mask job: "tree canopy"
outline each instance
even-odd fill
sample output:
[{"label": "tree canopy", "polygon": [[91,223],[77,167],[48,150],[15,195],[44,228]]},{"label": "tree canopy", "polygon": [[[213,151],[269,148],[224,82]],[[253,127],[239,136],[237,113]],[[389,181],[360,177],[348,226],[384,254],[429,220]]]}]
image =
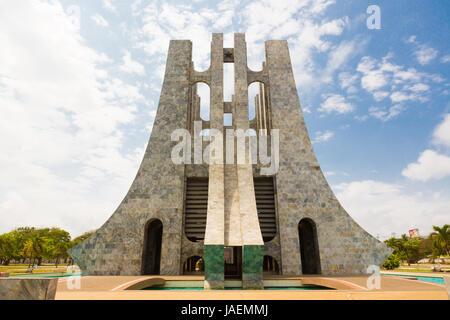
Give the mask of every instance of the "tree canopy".
[{"label": "tree canopy", "polygon": [[383,266],[387,269],[393,269],[398,267],[401,261],[405,261],[409,264],[414,263],[424,258],[429,258],[433,260],[441,256],[449,256],[450,229],[447,223],[443,227],[433,226],[433,231],[429,236],[424,238],[416,237],[408,237],[405,233],[399,238],[392,237],[384,241],[386,245],[394,249],[394,251]]},{"label": "tree canopy", "polygon": [[0,235],[0,264],[8,265],[12,260],[24,262],[27,261],[30,265],[36,263],[40,265],[44,259],[48,261],[54,261],[57,267],[59,261],[69,258],[67,251],[74,246],[80,243],[89,237],[94,232],[87,232],[80,236],[72,240],[69,232],[59,228],[45,228],[21,227],[10,232]]}]

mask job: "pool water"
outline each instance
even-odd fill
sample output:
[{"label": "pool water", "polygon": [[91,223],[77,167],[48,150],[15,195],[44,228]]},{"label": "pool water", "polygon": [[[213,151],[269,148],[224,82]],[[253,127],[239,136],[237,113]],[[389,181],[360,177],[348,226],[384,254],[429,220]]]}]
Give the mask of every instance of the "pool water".
[{"label": "pool water", "polygon": [[445,278],[428,277],[416,277],[418,280],[423,281],[435,283],[441,284],[445,284],[444,279]]},{"label": "pool water", "polygon": [[[302,285],[304,286],[278,287],[270,286],[264,287],[264,290],[334,290],[334,289],[326,287],[313,285]],[[143,290],[186,290],[184,291],[193,290],[204,290],[204,288],[202,287],[172,287],[156,286],[153,286],[142,289]],[[245,290],[239,287],[226,287],[225,290]]]},{"label": "pool water", "polygon": [[412,278],[422,281],[440,284],[445,284],[444,279],[445,278],[439,277],[434,277],[422,276],[418,276],[403,274],[402,275],[396,274],[381,274],[384,276],[391,276]]}]

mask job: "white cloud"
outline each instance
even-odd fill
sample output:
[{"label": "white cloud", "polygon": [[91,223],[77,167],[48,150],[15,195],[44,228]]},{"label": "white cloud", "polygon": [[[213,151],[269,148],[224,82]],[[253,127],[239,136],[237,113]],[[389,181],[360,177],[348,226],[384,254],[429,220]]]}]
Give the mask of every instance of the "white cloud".
[{"label": "white cloud", "polygon": [[123,57],[123,64],[118,68],[124,72],[136,74],[141,76],[145,74],[145,70],[144,66],[140,63],[136,61],[131,58],[131,54],[129,51],[125,51],[125,53]]},{"label": "white cloud", "polygon": [[[361,43],[356,44],[356,41],[342,41],[338,46],[330,51],[328,60],[326,68],[326,74],[325,76],[326,80],[331,81],[333,73],[346,63],[349,58],[357,52],[357,47],[361,47]],[[349,80],[351,79],[346,79]]]},{"label": "white cloud", "polygon": [[393,102],[400,102],[411,99],[410,98],[409,95],[405,93],[400,91],[395,91],[397,92],[393,92],[390,97]]},{"label": "white cloud", "polygon": [[411,91],[416,92],[428,91],[430,88],[430,86],[422,83],[418,83],[412,86],[406,86],[405,88]]},{"label": "white cloud", "polygon": [[436,128],[433,134],[433,143],[440,145],[444,145],[445,146],[450,147],[450,113],[447,113],[444,117],[444,119]]},{"label": "white cloud", "polygon": [[[402,171],[402,175],[412,180],[425,182],[431,180],[437,180],[449,177],[450,175],[450,157],[433,150],[427,149],[420,154],[417,162],[411,163]],[[445,114],[443,120],[435,129],[433,133],[432,144],[439,145],[446,147],[450,147],[450,114]]]},{"label": "white cloud", "polygon": [[350,103],[346,101],[344,97],[338,94],[333,94],[329,95],[323,95],[323,96],[326,100],[323,102],[318,110],[320,112],[326,113],[328,114],[334,112],[341,114],[351,112],[355,110],[355,107]]},{"label": "white cloud", "polygon": [[160,5],[156,3],[150,3],[141,10],[142,22],[142,26],[136,33],[137,43],[137,47],[143,48],[159,64],[163,64],[164,58],[167,53],[168,46],[171,39],[190,39],[193,43],[193,58],[195,69],[199,71],[206,70],[209,66],[210,52],[211,30],[210,25],[218,21],[222,12],[218,12],[212,11],[206,8],[199,11],[185,5],[179,5],[164,3]]},{"label": "white cloud", "polygon": [[380,101],[389,96],[389,92],[383,91],[377,91],[373,93],[373,96],[376,101]]},{"label": "white cloud", "polygon": [[428,64],[437,57],[439,52],[435,49],[428,46],[417,41],[417,37],[416,36],[412,36],[405,42],[410,43],[415,45],[415,49],[413,53],[417,60],[421,65],[425,65]]},{"label": "white cloud", "polygon": [[[293,0],[285,1],[275,1],[265,0],[251,2],[240,10],[243,14],[237,18],[243,21],[242,29],[246,31],[247,44],[249,59],[249,67],[256,70],[260,68],[261,62],[264,58],[264,40],[273,39],[288,39],[290,52],[297,86],[303,89],[316,88],[323,82],[330,82],[334,71],[344,64],[350,55],[349,47],[354,43],[350,41],[345,41],[340,44],[334,45],[331,37],[340,35],[349,22],[347,17],[336,18],[331,20],[323,17],[326,10],[335,1],[319,1],[315,0],[297,1]],[[340,65],[336,67],[331,64],[327,67],[323,68],[315,59],[321,55],[335,61]],[[339,48],[339,52],[343,53],[342,57],[336,54],[332,54],[331,48]]]},{"label": "white cloud", "polygon": [[418,62],[422,65],[424,65],[428,64],[437,57],[438,53],[438,51],[432,48],[425,45],[420,45],[416,51],[414,53]]},{"label": "white cloud", "polygon": [[98,25],[104,27],[108,27],[109,25],[109,24],[106,19],[102,16],[100,14],[96,13],[95,15],[91,16],[91,19]]},{"label": "white cloud", "polygon": [[369,117],[368,115],[363,115],[361,116],[357,115],[353,118],[356,118],[354,119],[360,122],[363,122],[367,120]]},{"label": "white cloud", "polygon": [[111,60],[104,55],[87,47],[79,32],[78,24],[65,13],[59,2],[16,1],[0,4],[0,105],[3,113],[0,119],[0,166],[2,170],[2,183],[0,187],[0,214],[2,221],[0,232],[7,232],[10,228],[24,225],[57,226],[76,233],[86,232],[86,226],[100,226],[109,215],[125,193],[137,168],[142,152],[138,150],[124,151],[125,126],[134,121],[137,105],[145,101],[138,88],[112,76],[107,70]]},{"label": "white cloud", "polygon": [[117,11],[116,7],[115,6],[112,1],[113,0],[102,0],[102,6],[106,9],[112,12],[116,13]]},{"label": "white cloud", "polygon": [[375,107],[373,107],[373,106],[369,108],[369,115],[375,118],[379,119],[383,121],[388,121],[392,119],[401,113],[404,109],[401,105],[395,105],[393,106],[392,106],[387,110],[383,108]]},{"label": "white cloud", "polygon": [[[420,72],[413,68],[409,68],[390,62],[394,55],[390,53],[381,59],[381,61],[368,56],[362,57],[357,67],[357,71],[361,73],[361,87],[372,95],[375,101],[379,102],[388,97],[394,105],[388,108],[371,107],[370,115],[383,121],[391,120],[402,111],[406,109],[405,105],[407,101],[418,102],[426,102],[430,100],[431,87],[429,82],[441,82],[445,80],[439,75]],[[410,41],[416,41],[413,36]]]},{"label": "white cloud", "polygon": [[374,236],[380,235],[380,239],[386,239],[394,232],[398,235],[408,232],[409,229],[415,228],[419,228],[419,232],[423,235],[427,235],[431,230],[431,225],[442,225],[448,222],[449,215],[448,210],[450,206],[450,199],[445,197],[438,193],[433,193],[411,192],[401,185],[387,183],[371,180],[365,180],[339,184],[332,187],[336,192],[336,196],[347,211],[362,227]]},{"label": "white cloud", "polygon": [[416,37],[417,36],[414,35],[410,36],[406,42],[409,43],[415,43],[416,39]]},{"label": "white cloud", "polygon": [[362,88],[370,92],[380,89],[388,84],[388,80],[387,75],[384,74],[383,70],[379,69],[378,70],[374,69],[377,61],[370,57],[367,56],[362,58],[356,70],[364,74],[361,79],[361,84]]},{"label": "white cloud", "polygon": [[338,79],[339,79],[341,88],[344,89],[351,87],[355,84],[358,79],[358,75],[356,74],[352,74],[348,72],[341,72],[340,74],[339,72]]},{"label": "white cloud", "polygon": [[442,57],[440,61],[443,63],[446,63],[450,62],[450,54],[448,55],[446,55]]},{"label": "white cloud", "polygon": [[325,132],[317,131],[315,132],[315,136],[313,140],[312,139],[312,143],[316,143],[325,142],[329,140],[334,136],[334,132],[333,132],[329,130],[323,131]]},{"label": "white cloud", "polygon": [[[189,39],[193,41],[193,60],[197,71],[206,70],[209,66],[209,56],[211,32],[223,32],[226,39],[227,32],[240,31],[246,34],[249,68],[253,70],[261,70],[261,63],[264,59],[264,41],[270,39],[288,39],[290,51],[297,86],[303,89],[310,88],[318,88],[318,83],[330,82],[334,72],[343,66],[351,55],[355,53],[361,46],[360,42],[357,47],[355,40],[346,40],[340,43],[333,44],[331,37],[340,35],[349,23],[348,17],[329,19],[324,17],[325,10],[336,1],[317,0],[293,1],[272,1],[268,0],[256,1],[244,4],[236,0],[225,0],[216,5],[205,6],[199,10],[190,5],[152,2],[139,10],[139,15],[142,19],[143,26],[136,31],[137,47],[143,48],[152,59],[164,60],[170,39]],[[327,67],[322,67],[315,61],[318,53],[325,57],[329,55],[330,63]],[[239,30],[231,30],[232,22],[240,23]],[[355,92],[356,87],[352,87],[349,92]]]},{"label": "white cloud", "polygon": [[450,157],[440,154],[432,150],[428,149],[421,153],[416,163],[411,163],[402,171],[402,175],[412,180],[424,181],[441,179],[450,176]]},{"label": "white cloud", "polygon": [[[415,93],[408,94],[408,93],[401,91],[395,91],[390,95],[391,101],[395,103],[406,101],[411,100],[409,101],[414,101],[418,100],[423,102],[428,101],[428,98],[424,97],[421,96]],[[417,92],[421,91],[419,90],[415,91]]]}]

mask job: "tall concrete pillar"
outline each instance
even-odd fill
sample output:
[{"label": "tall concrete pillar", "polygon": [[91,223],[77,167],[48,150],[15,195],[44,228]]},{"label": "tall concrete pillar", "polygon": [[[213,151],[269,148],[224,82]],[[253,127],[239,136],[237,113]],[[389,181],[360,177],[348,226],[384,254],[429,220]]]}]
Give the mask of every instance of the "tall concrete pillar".
[{"label": "tall concrete pillar", "polygon": [[210,70],[211,74],[210,87],[210,139],[215,139],[210,141],[210,146],[218,147],[210,149],[209,179],[208,202],[207,217],[204,247],[205,269],[205,283],[204,285],[206,289],[224,289],[224,198],[224,172],[223,149],[223,125],[224,121],[223,94],[223,34],[213,34],[211,46],[211,63]]},{"label": "tall concrete pillar", "polygon": [[[270,102],[272,121],[272,128],[279,130],[279,169],[276,175],[277,193],[277,206],[280,236],[282,275],[297,275],[311,272],[307,266],[315,265],[315,273],[332,275],[355,274],[364,274],[369,266],[382,264],[389,255],[392,250],[365,231],[351,218],[336,198],[324,176],[314,153],[302,112],[293,73],[287,40],[270,40],[265,42],[266,60],[266,69],[270,91]],[[308,243],[303,243],[303,249],[300,237],[302,231],[300,227],[302,220],[312,227],[314,238]],[[314,248],[314,252],[307,252],[310,247]]]},{"label": "tall concrete pillar", "polygon": [[[244,288],[263,288],[262,274],[264,250],[264,244],[259,225],[253,181],[252,159],[249,146],[250,142],[249,136],[245,141],[245,149],[243,153],[248,155],[245,156],[244,163],[239,163],[244,159],[237,159],[237,178],[239,194],[239,207],[241,224],[242,242],[242,279]],[[235,92],[234,96],[235,102],[235,129],[248,133],[249,127],[248,83],[247,76],[247,50],[244,34],[236,33],[234,36],[234,64]],[[237,153],[239,156],[239,149]]]}]

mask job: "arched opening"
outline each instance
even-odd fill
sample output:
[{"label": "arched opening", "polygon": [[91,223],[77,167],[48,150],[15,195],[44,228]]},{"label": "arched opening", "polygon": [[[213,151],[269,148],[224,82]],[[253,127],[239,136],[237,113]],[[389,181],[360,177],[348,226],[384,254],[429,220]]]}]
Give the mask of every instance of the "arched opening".
[{"label": "arched opening", "polygon": [[304,218],[299,222],[298,227],[299,238],[301,259],[302,271],[303,274],[320,274],[321,272],[320,259],[316,226],[313,220],[308,218]]},{"label": "arched opening", "polygon": [[224,63],[223,66],[223,87],[224,101],[232,101],[232,98],[234,94],[235,89],[234,86],[234,63]]},{"label": "arched opening", "polygon": [[249,116],[249,120],[253,120],[255,117],[255,100],[258,96],[259,92],[259,83],[257,82],[252,82],[248,87],[248,96]]},{"label": "arched opening", "polygon": [[263,272],[269,274],[279,274],[279,267],[277,261],[271,256],[265,255],[263,259]]},{"label": "arched opening", "polygon": [[196,82],[192,84],[191,97],[191,102],[190,121],[192,122],[192,126],[194,125],[194,121],[210,121],[210,89],[209,85],[204,82],[200,82]]},{"label": "arched opening", "polygon": [[210,119],[210,88],[207,84],[202,82],[199,82],[195,84],[197,86],[196,91],[196,93],[199,99],[198,101],[199,105],[199,109],[200,113],[199,114],[201,119],[205,121],[209,121]]},{"label": "arched opening", "polygon": [[183,274],[203,274],[204,272],[204,261],[203,257],[199,256],[190,256],[185,262],[183,266]]},{"label": "arched opening", "polygon": [[248,95],[249,117],[249,121],[256,120],[256,129],[268,129],[267,121],[268,123],[267,116],[268,109],[267,106],[267,100],[265,86],[262,82],[257,81],[251,83],[248,87]]},{"label": "arched opening", "polygon": [[145,230],[143,251],[142,264],[142,275],[149,275],[160,274],[160,268],[161,250],[163,227],[161,220],[152,220],[147,223]]}]

